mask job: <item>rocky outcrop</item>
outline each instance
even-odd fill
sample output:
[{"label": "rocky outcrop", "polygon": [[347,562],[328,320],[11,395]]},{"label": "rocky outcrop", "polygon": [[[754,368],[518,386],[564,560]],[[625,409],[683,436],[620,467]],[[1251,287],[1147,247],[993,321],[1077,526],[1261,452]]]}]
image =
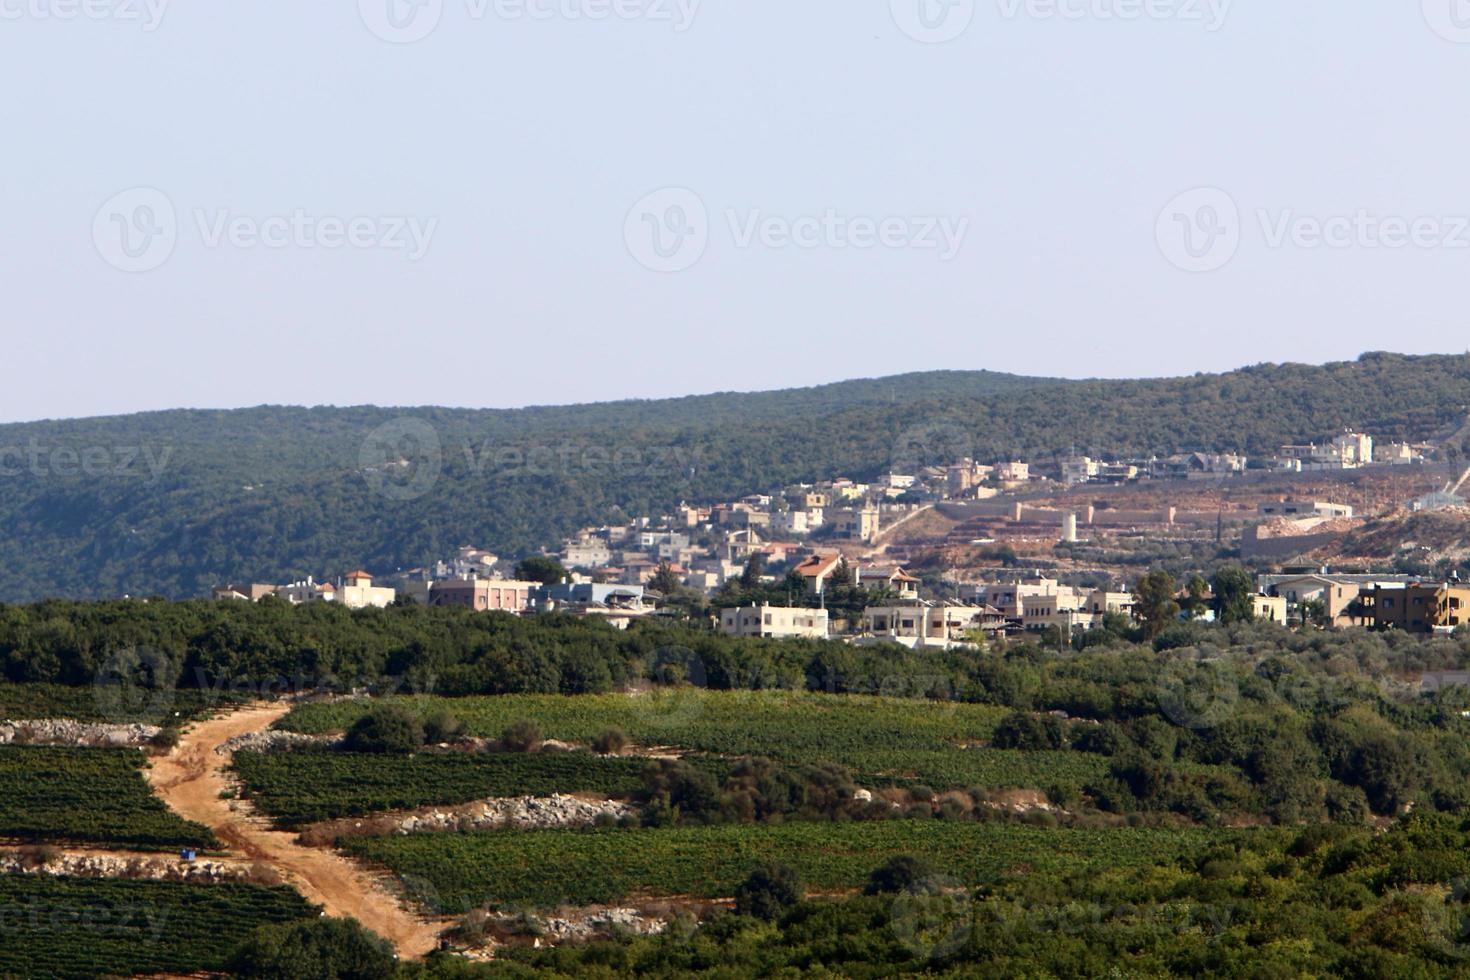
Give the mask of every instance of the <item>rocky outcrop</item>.
[{"label": "rocky outcrop", "polygon": [[23,873],[58,875],[89,878],[118,878],[205,883],[232,882],[258,879],[261,872],[249,866],[205,860],[189,862],[178,859],[98,853],[37,853],[36,849],[0,852],[0,873]]},{"label": "rocky outcrop", "polygon": [[552,916],[541,920],[542,935],[555,943],[581,943],[623,935],[649,935],[663,932],[667,927],[667,921],[662,918],[646,915],[634,908],[606,908],[571,917]]},{"label": "rocky outcrop", "polygon": [[427,810],[403,817],[398,824],[398,833],[413,833],[452,830],[509,828],[518,829],[558,829],[590,826],[605,815],[617,819],[637,813],[635,806],[615,801],[590,802],[569,796],[558,795],[546,798],[528,797],[493,799],[450,810]]},{"label": "rocky outcrop", "polygon": [[274,730],[265,730],[236,736],[227,740],[214,749],[217,754],[225,755],[240,751],[268,752],[310,746],[330,747],[340,744],[340,739],[330,736],[313,735]]},{"label": "rocky outcrop", "polygon": [[161,730],[156,726],[137,724],[113,724],[89,723],[68,719],[45,719],[41,720],[0,721],[0,745],[84,746],[89,747],[102,746],[133,747],[146,745]]}]

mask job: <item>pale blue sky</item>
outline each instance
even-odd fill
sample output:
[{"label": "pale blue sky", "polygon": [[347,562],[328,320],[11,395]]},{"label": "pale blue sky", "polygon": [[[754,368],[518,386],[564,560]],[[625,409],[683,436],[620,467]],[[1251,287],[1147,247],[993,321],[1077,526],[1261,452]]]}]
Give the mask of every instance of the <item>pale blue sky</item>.
[{"label": "pale blue sky", "polygon": [[[940,367],[1070,376],[1176,375],[1271,360],[1348,360],[1364,350],[1464,351],[1470,241],[1463,100],[1470,72],[1470,15],[1453,21],[1452,1],[1242,0],[1152,0],[1160,17],[1125,21],[1100,15],[1143,0],[1062,0],[1069,17],[1043,1],[977,0],[967,30],[934,44],[906,4],[931,3],[932,38],[959,30],[939,0],[704,0],[686,25],[677,0],[615,0],[634,19],[573,17],[584,0],[441,0],[436,28],[414,44],[381,41],[387,0],[171,2],[152,31],[145,0],[89,0],[99,18],[59,19],[76,0],[0,0],[0,119],[5,147],[0,252],[5,364],[0,420],[267,403],[506,406],[790,386]],[[638,203],[651,193],[654,223],[695,229],[695,251],[654,253]],[[1364,211],[1339,248],[1317,245],[1310,222]],[[153,195],[175,209],[174,232],[120,248],[123,223],[162,231]],[[1394,220],[1417,222],[1417,245],[1380,247]],[[267,219],[297,213],[342,224],[305,233]],[[1167,237],[1181,219],[1199,234],[1193,258]],[[360,215],[359,246],[330,247]],[[706,212],[682,217],[663,208],[693,200]],[[521,16],[526,1],[550,16]]]}]

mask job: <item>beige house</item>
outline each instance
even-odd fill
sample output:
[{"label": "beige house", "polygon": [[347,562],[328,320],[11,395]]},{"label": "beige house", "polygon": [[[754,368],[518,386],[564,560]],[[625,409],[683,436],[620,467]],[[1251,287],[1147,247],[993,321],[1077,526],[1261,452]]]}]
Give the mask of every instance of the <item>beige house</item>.
[{"label": "beige house", "polygon": [[750,607],[725,609],[720,611],[720,627],[722,634],[737,637],[826,639],[829,633],[828,610],[781,607],[762,605]]},{"label": "beige house", "polygon": [[899,643],[912,649],[936,648],[943,649],[973,645],[968,638],[973,631],[993,629],[1003,624],[1003,619],[996,610],[976,606],[945,604],[931,606],[905,604],[868,608],[863,612],[862,629],[865,634],[877,640]]},{"label": "beige house", "polygon": [[396,590],[392,588],[374,586],[372,577],[364,571],[356,571],[345,576],[343,584],[335,589],[335,601],[351,609],[358,609],[370,607],[383,608],[392,604],[396,596]]}]

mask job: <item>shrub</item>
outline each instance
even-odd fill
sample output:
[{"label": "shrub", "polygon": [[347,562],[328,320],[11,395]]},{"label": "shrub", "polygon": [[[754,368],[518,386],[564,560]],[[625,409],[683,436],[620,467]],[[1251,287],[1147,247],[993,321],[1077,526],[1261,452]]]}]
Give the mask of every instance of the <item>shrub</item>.
[{"label": "shrub", "polygon": [[801,901],[805,890],[796,872],[785,866],[773,864],[765,864],[756,868],[737,889],[735,908],[738,914],[751,916],[768,921],[779,919],[786,911]]},{"label": "shrub", "polygon": [[502,733],[501,744],[507,751],[524,753],[535,751],[543,742],[542,730],[535,721],[523,719],[509,725]]},{"label": "shrub", "polygon": [[178,729],[173,727],[166,727],[159,730],[149,741],[150,746],[156,749],[167,751],[177,747],[180,741],[180,733]]},{"label": "shrub", "polygon": [[935,870],[925,861],[912,855],[897,855],[870,873],[863,893],[868,896],[894,893],[926,891],[931,888]]},{"label": "shrub", "polygon": [[600,733],[593,739],[592,747],[595,752],[605,755],[620,754],[630,745],[628,737],[621,729],[611,728]]},{"label": "shrub", "polygon": [[412,753],[423,746],[425,737],[424,727],[417,717],[402,707],[391,705],[385,705],[374,709],[354,723],[347,733],[346,746],[349,750],[358,752],[403,754]]},{"label": "shrub", "polygon": [[439,711],[430,716],[424,723],[425,740],[431,744],[449,743],[457,740],[463,734],[464,726],[458,717],[449,711]]},{"label": "shrub", "polygon": [[245,978],[313,977],[346,980],[389,980],[397,970],[391,945],[351,919],[320,918],[258,928],[230,958],[229,969],[232,975]]}]

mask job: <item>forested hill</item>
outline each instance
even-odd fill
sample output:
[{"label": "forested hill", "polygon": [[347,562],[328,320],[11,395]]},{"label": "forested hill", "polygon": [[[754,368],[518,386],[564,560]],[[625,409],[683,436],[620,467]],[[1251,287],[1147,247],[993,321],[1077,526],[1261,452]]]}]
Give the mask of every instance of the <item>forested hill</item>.
[{"label": "forested hill", "polygon": [[98,419],[0,426],[0,602],[53,596],[196,595],[223,580],[280,581],[363,566],[377,574],[418,564],[468,543],[510,553],[552,545],[580,525],[663,511],[680,502],[728,499],[790,481],[876,473],[964,456],[1049,459],[1063,450],[1109,455],[1213,449],[1268,453],[1286,442],[1325,438],[1345,426],[1364,427],[1378,435],[1422,439],[1453,429],[1470,405],[1470,356],[1409,357],[1379,354],[1323,367],[1261,366],[1221,375],[1146,381],[1060,381],[981,372],[937,372],[787,391],[516,410],[261,407],[234,411],[177,411]]}]

